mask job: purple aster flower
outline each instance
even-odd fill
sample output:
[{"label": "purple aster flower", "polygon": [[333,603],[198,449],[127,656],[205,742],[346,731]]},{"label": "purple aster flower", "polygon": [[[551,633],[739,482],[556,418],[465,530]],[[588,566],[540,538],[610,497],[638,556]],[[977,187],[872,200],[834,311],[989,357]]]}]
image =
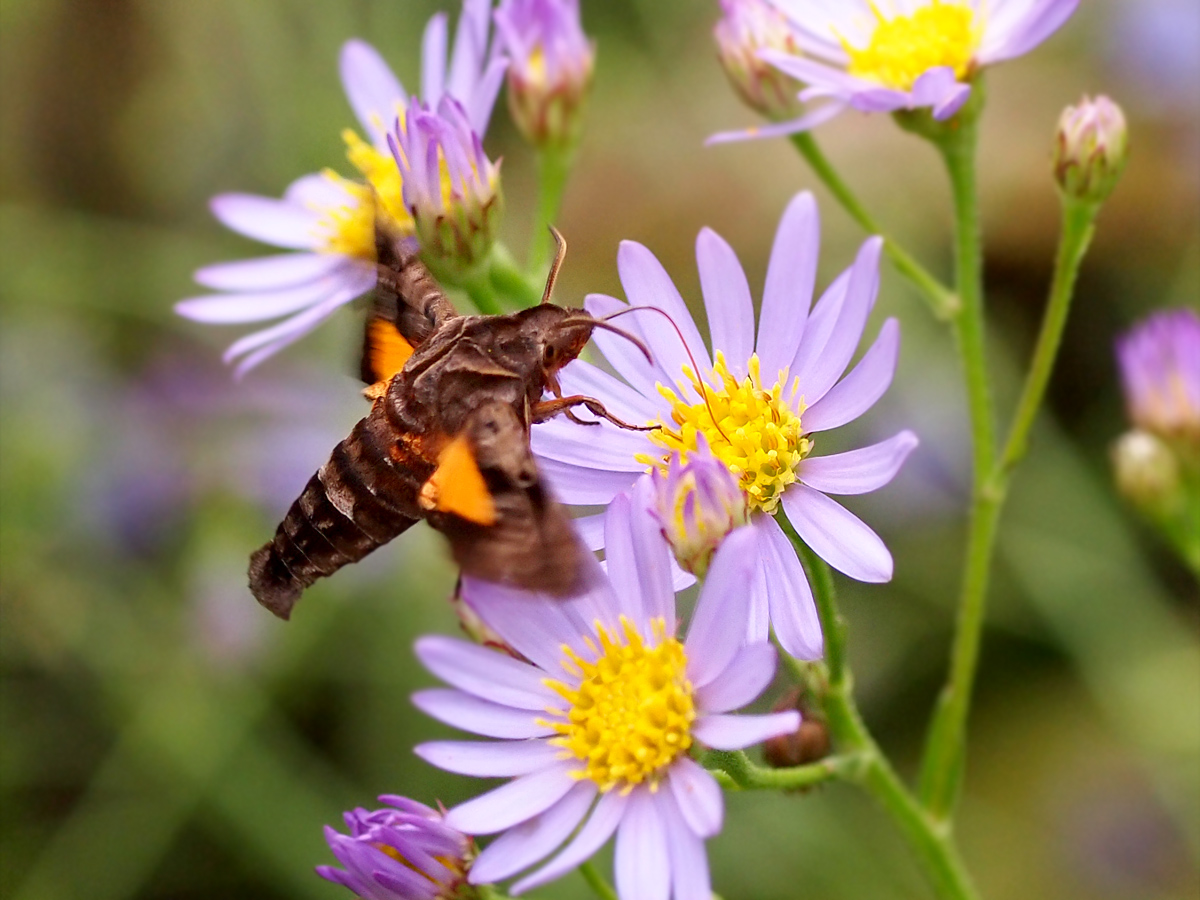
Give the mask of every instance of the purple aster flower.
[{"label": "purple aster flower", "polygon": [[[804,542],[834,568],[862,582],[886,582],[892,577],[893,560],[880,538],[862,521],[828,496],[866,493],[888,484],[918,441],[907,429],[876,445],[838,454],[813,457],[814,435],[843,425],[867,411],[890,385],[899,352],[899,325],[889,318],[875,342],[849,374],[842,377],[859,344],[878,289],[879,238],[866,241],[852,267],[839,276],[810,311],[819,251],[819,223],[815,201],[807,191],[793,198],[782,218],[770,257],[756,339],[752,298],[746,276],[732,248],[712,230],[704,229],[697,238],[697,260],[715,356],[714,362],[671,278],[647,248],[634,242],[622,242],[618,256],[619,274],[630,304],[602,295],[589,295],[584,306],[597,317],[645,307],[660,310],[623,316],[622,327],[640,336],[653,353],[654,365],[599,331],[594,341],[626,383],[580,360],[560,372],[563,391],[598,397],[613,414],[633,423],[662,424],[658,431],[624,431],[605,423],[586,427],[558,418],[535,427],[531,440],[541,468],[561,502],[574,505],[605,504],[649,468],[666,467],[672,453],[695,454],[700,436],[737,478],[748,500],[758,568],[751,582],[751,637],[764,638],[769,618],[783,647],[798,658],[815,659],[822,654],[822,639],[810,587],[785,533],[773,517],[780,507]],[[593,546],[599,545],[595,527],[585,520],[581,531]]]},{"label": "purple aster flower", "polygon": [[344,869],[327,866],[316,867],[317,875],[346,887],[366,900],[448,900],[458,896],[473,848],[469,838],[445,824],[441,813],[410,799],[399,796],[382,796],[378,799],[389,807],[370,811],[360,808],[347,812],[344,817],[349,834],[342,834],[327,825],[325,832],[329,846]]},{"label": "purple aster flower", "polygon": [[[307,252],[211,265],[195,272],[199,284],[222,293],[183,300],[175,310],[187,318],[211,324],[238,324],[275,319],[283,320],[236,341],[225,354],[226,362],[238,361],[238,376],[316,328],[339,307],[372,289],[375,283],[375,224],[380,216],[398,233],[413,233],[415,225],[404,201],[400,176],[387,145],[387,134],[408,101],[404,88],[375,49],[358,39],[344,45],[339,66],[348,100],[373,143],[365,143],[349,128],[344,133],[348,158],[367,183],[350,182],[331,172],[305,176],[292,184],[281,200],[246,194],[222,194],[212,200],[213,213],[225,226],[264,243]],[[466,0],[455,38],[453,56],[447,66],[447,16],[436,14],[425,29],[422,57],[422,87],[426,103],[435,104],[447,96],[457,98],[477,135],[485,132],[507,63],[489,44],[491,0]]]},{"label": "purple aster flower", "polygon": [[793,23],[800,54],[765,48],[761,58],[807,86],[799,95],[801,102],[824,101],[821,107],[792,121],[763,129],[750,129],[737,135],[722,134],[719,139],[771,136],[805,130],[836,115],[848,107],[868,113],[929,108],[939,121],[955,114],[970,94],[970,79],[978,69],[1025,54],[1054,33],[1072,15],[1080,0],[836,0],[771,0]]},{"label": "purple aster flower", "polygon": [[584,862],[616,833],[615,879],[619,896],[708,900],[710,891],[704,841],[721,830],[723,799],[715,779],[688,754],[698,744],[732,751],[798,728],[798,712],[740,716],[728,714],[755,699],[774,677],[776,658],[770,643],[746,644],[742,630],[725,625],[748,616],[747,584],[755,569],[750,528],[731,534],[714,557],[685,640],[679,637],[667,546],[647,508],[621,494],[606,513],[608,576],[595,572],[590,593],[564,601],[464,578],[464,593],[481,617],[529,662],[451,638],[426,636],[416,644],[420,661],[453,688],[421,691],[413,697],[417,706],[438,720],[497,741],[483,742],[439,741],[418,746],[415,752],[439,768],[477,777],[513,777],[512,781],[448,811],[445,824],[469,834],[502,834],[479,854],[468,873],[471,884],[501,881],[533,866],[567,842],[551,860],[513,885],[514,894],[551,881]]},{"label": "purple aster flower", "polygon": [[417,236],[427,256],[457,268],[469,268],[485,258],[493,239],[501,201],[499,190],[499,165],[492,163],[484,152],[479,134],[474,131],[462,105],[452,97],[444,96],[438,103],[436,111],[414,99],[388,141],[403,184],[403,200],[415,220]]},{"label": "purple aster flower", "polygon": [[525,138],[537,147],[571,148],[577,140],[582,122],[581,109],[592,80],[595,48],[582,31],[578,0],[503,0],[496,13],[497,30],[511,59],[508,71],[508,100],[512,117]]},{"label": "purple aster flower", "polygon": [[1138,427],[1165,440],[1183,440],[1200,448],[1200,317],[1195,310],[1185,308],[1155,313],[1118,340],[1117,350],[1129,419]]}]

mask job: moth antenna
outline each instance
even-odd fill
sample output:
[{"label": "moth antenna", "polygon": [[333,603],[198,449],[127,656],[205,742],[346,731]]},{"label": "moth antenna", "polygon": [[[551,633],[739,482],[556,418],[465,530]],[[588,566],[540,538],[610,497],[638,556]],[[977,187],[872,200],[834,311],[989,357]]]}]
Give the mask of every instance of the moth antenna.
[{"label": "moth antenna", "polygon": [[552,225],[547,226],[556,243],[556,251],[547,278],[541,304],[549,303],[558,275],[566,255],[566,242],[564,236]]},{"label": "moth antenna", "polygon": [[714,427],[728,443],[732,444],[731,440],[720,426],[708,395],[708,386],[706,382],[701,376],[701,371],[679,327],[670,316],[662,309],[650,306],[628,306],[626,308],[610,314],[597,321],[597,324],[606,323],[610,320],[629,313],[645,310],[657,312],[665,318],[678,336],[692,366],[700,386],[700,391]]},{"label": "moth antenna", "polygon": [[651,353],[648,348],[641,339],[629,332],[625,331],[610,324],[604,319],[594,319],[592,323],[594,327],[609,331],[622,337],[637,347],[644,355],[648,363],[654,365],[654,360]]}]

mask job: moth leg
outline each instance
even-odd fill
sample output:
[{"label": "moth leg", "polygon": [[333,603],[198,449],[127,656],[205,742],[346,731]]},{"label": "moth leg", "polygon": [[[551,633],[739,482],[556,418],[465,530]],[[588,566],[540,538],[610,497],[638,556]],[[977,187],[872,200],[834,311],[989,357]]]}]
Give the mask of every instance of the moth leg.
[{"label": "moth leg", "polygon": [[630,424],[611,414],[599,400],[582,395],[573,395],[540,401],[534,405],[531,411],[531,421],[535,424],[549,419],[561,413],[566,414],[571,421],[587,425],[597,425],[598,421],[582,421],[573,412],[574,407],[583,406],[594,415],[623,429],[635,431],[655,431],[659,426],[655,425],[643,426]]}]

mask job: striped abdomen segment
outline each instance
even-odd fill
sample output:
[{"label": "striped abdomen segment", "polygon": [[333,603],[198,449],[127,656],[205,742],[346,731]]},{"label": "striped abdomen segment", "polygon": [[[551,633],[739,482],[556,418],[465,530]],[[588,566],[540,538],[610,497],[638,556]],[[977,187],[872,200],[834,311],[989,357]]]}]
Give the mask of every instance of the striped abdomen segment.
[{"label": "striped abdomen segment", "polygon": [[421,515],[416,499],[420,487],[434,470],[405,439],[398,440],[378,406],[334,450],[328,462],[314,474],[277,529],[274,539],[250,556],[249,585],[257,601],[285,620],[305,588],[345,565],[357,561],[405,531]]}]

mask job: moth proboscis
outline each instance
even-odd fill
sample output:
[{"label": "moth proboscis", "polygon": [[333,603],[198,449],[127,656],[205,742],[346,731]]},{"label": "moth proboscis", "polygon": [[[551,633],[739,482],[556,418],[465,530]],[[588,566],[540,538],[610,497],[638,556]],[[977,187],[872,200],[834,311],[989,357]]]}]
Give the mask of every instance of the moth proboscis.
[{"label": "moth proboscis", "polygon": [[423,518],[449,539],[453,557],[466,575],[557,596],[569,596],[583,589],[585,553],[565,512],[550,496],[530,449],[530,426],[562,413],[580,422],[574,411],[578,406],[623,428],[645,428],[619,421],[594,397],[563,395],[556,373],[580,354],[596,327],[611,330],[634,342],[649,360],[649,350],[635,337],[583,311],[549,303],[566,247],[557,231],[558,249],[540,305],[505,315],[460,315],[420,259],[414,242],[377,233],[378,280],[365,332],[361,374],[372,406],[311,479],[278,526],[274,538],[250,556],[249,583],[255,598],[285,620],[306,587],[385,544]]}]

